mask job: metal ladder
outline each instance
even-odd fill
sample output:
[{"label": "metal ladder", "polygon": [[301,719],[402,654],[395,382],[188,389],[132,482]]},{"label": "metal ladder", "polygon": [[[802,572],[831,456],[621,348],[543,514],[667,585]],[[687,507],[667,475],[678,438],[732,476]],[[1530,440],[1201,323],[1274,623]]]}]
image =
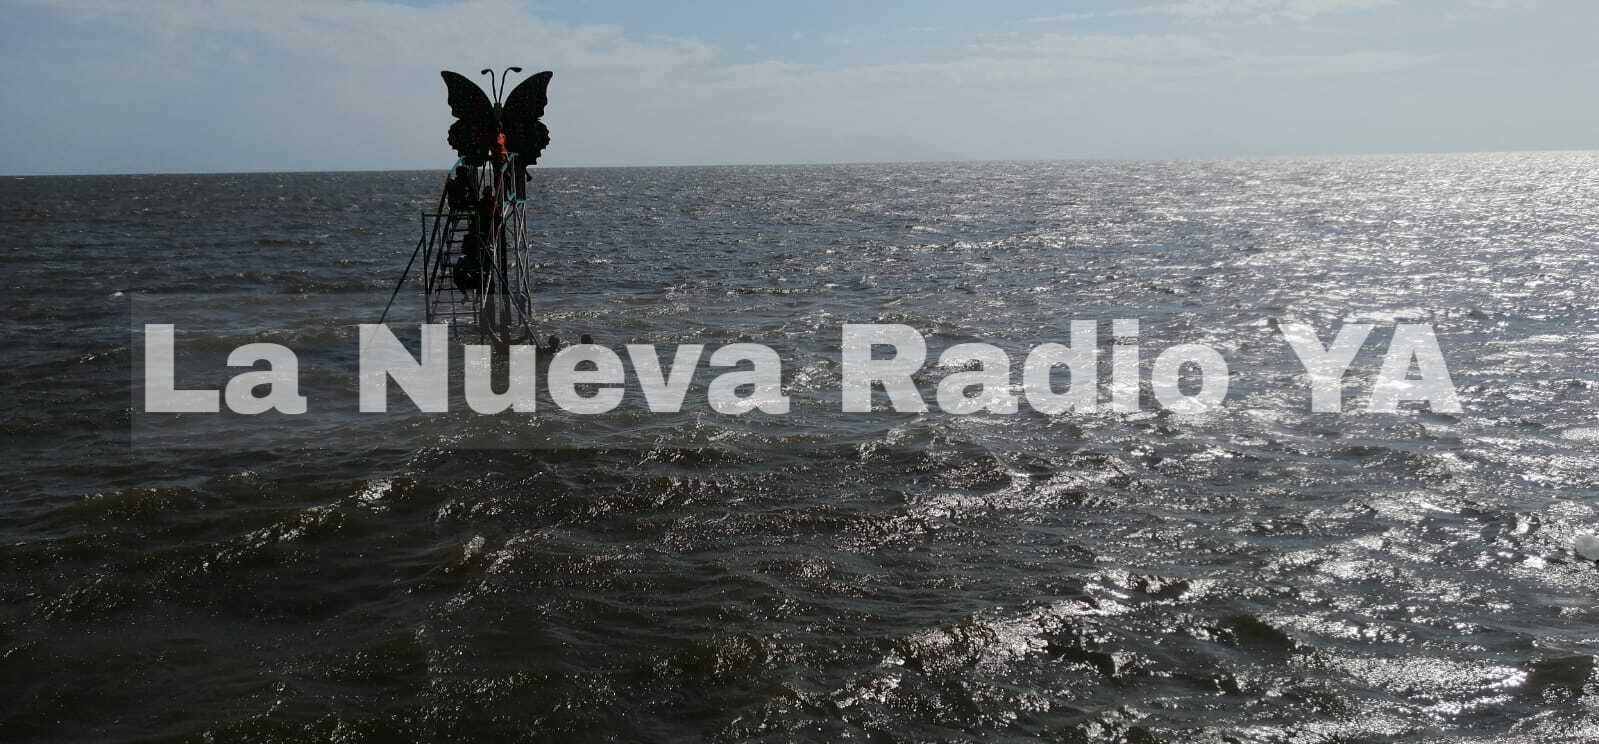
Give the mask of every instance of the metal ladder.
[{"label": "metal ladder", "polygon": [[464,290],[456,286],[454,270],[463,257],[462,246],[476,216],[473,212],[452,211],[423,213],[423,230],[429,237],[425,268],[426,276],[425,283],[428,321],[436,323],[448,323],[458,330],[476,325],[481,303],[480,292]]}]

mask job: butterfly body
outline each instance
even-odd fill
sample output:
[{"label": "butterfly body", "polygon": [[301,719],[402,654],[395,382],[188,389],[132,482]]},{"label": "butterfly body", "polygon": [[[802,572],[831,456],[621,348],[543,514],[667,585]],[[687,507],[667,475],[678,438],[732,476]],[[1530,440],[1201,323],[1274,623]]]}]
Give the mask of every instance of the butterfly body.
[{"label": "butterfly body", "polygon": [[449,129],[448,142],[466,165],[477,167],[491,159],[502,161],[513,152],[524,166],[533,164],[550,140],[548,130],[541,120],[547,101],[547,87],[554,73],[546,71],[530,76],[515,87],[504,99],[491,101],[481,88],[461,74],[442,70],[452,114],[456,119]]}]

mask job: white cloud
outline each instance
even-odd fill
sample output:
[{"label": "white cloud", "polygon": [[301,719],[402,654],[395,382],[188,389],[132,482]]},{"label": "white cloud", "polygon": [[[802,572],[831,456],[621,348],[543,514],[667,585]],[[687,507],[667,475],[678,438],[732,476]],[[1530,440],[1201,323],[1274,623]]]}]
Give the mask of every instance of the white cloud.
[{"label": "white cloud", "polygon": [[1395,4],[1393,0],[1182,0],[1152,10],[1157,13],[1192,18],[1213,18],[1232,17],[1265,20],[1281,18],[1304,20],[1320,16],[1348,12],[1369,10]]},{"label": "white cloud", "polygon": [[1542,6],[1542,0],[1468,0],[1468,5],[1475,9],[1489,11],[1520,11],[1533,10]]},{"label": "white cloud", "polygon": [[[543,17],[535,7],[509,0],[464,0],[422,8],[365,0],[334,4],[306,0],[121,3],[110,0],[53,0],[94,41],[0,50],[0,68],[8,72],[0,102],[50,99],[52,106],[0,117],[0,151],[11,169],[37,171],[53,166],[38,153],[63,140],[85,150],[112,169],[195,169],[220,161],[239,168],[324,168],[426,166],[448,161],[442,135],[450,122],[437,69],[452,68],[473,75],[481,66],[510,64],[557,71],[551,91],[552,164],[748,162],[1118,154],[1202,147],[1209,141],[1259,148],[1247,135],[1254,123],[1293,119],[1296,128],[1330,130],[1311,113],[1369,111],[1391,99],[1410,106],[1402,76],[1444,64],[1441,56],[1412,48],[1365,47],[1359,34],[1323,34],[1295,23],[1263,32],[1251,21],[1304,19],[1377,7],[1384,0],[1189,0],[1142,7],[1139,33],[1013,33],[985,36],[881,64],[818,65],[780,59],[735,63],[716,46],[696,39],[660,38],[615,25],[570,23]],[[1288,142],[1295,129],[1266,132]]]},{"label": "white cloud", "polygon": [[[1173,2],[1112,10],[1066,13],[1027,19],[1033,23],[1076,22],[1110,18],[1143,17],[1171,17],[1187,19],[1223,19],[1265,22],[1280,20],[1304,21],[1320,16],[1375,9],[1396,4],[1397,0],[1179,0]],[[1514,2],[1531,0],[1481,0],[1485,2]]]},{"label": "white cloud", "polygon": [[628,37],[618,25],[570,24],[537,16],[526,5],[508,0],[467,0],[431,6],[413,6],[370,0],[327,2],[320,0],[217,0],[195,3],[155,0],[129,4],[115,0],[44,0],[48,4],[90,19],[118,21],[151,33],[170,45],[187,45],[221,36],[264,39],[286,50],[330,63],[366,66],[409,64],[427,66],[469,57],[583,70],[663,73],[712,61],[717,51],[709,45],[692,40],[656,39],[648,43]]}]

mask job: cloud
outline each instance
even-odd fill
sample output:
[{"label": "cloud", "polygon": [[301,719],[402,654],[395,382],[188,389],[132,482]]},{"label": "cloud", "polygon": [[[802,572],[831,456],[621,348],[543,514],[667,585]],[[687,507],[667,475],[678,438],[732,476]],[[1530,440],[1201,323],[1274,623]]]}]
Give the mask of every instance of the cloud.
[{"label": "cloud", "polygon": [[[1194,20],[1245,20],[1259,22],[1283,20],[1304,21],[1321,16],[1375,9],[1395,5],[1397,0],[1178,0],[1177,2],[1101,11],[1066,13],[1027,19],[1033,23],[1076,22],[1112,18],[1145,17],[1164,17]],[[1486,2],[1513,2],[1529,0],[1482,0]]]},{"label": "cloud", "polygon": [[[1370,120],[1393,101],[1412,106],[1418,70],[1443,70],[1448,56],[1423,45],[1367,47],[1359,33],[1322,34],[1295,24],[1261,33],[1251,21],[1304,19],[1377,7],[1382,0],[1189,0],[1146,6],[1134,32],[924,32],[930,41],[883,63],[836,62],[815,32],[811,57],[761,58],[759,49],[729,53],[705,40],[659,36],[623,25],[571,23],[546,17],[538,7],[508,0],[460,0],[421,7],[363,0],[334,4],[306,0],[120,3],[112,0],[31,0],[50,12],[36,42],[17,34],[0,52],[0,158],[12,172],[124,170],[301,169],[441,166],[452,157],[442,139],[450,120],[436,70],[454,68],[470,74],[487,64],[556,70],[548,121],[554,134],[547,164],[644,164],[1073,156],[1201,151],[1210,145],[1253,151],[1343,126],[1314,118],[1366,111]],[[902,26],[851,33],[906,33]],[[1257,132],[1258,122],[1293,122]]]},{"label": "cloud", "polygon": [[[30,2],[60,38],[33,47],[0,49],[6,91],[0,99],[0,133],[29,171],[55,168],[39,154],[54,133],[70,134],[83,152],[115,169],[186,169],[227,151],[246,168],[370,167],[386,161],[415,165],[447,157],[441,134],[450,123],[437,70],[455,68],[476,79],[479,67],[511,65],[558,71],[553,90],[552,119],[570,121],[576,103],[590,116],[632,121],[640,108],[669,108],[682,80],[702,80],[717,67],[720,50],[699,40],[630,34],[618,25],[569,23],[540,16],[526,4],[504,0],[462,0],[424,7],[374,1],[250,0],[177,1],[49,0]],[[49,110],[11,111],[36,100],[52,100]],[[555,135],[557,143],[582,144],[570,128]],[[357,152],[347,140],[362,137],[370,153]],[[115,135],[135,141],[118,147],[109,144]]]},{"label": "cloud", "polygon": [[1468,5],[1474,9],[1488,11],[1524,11],[1537,9],[1542,6],[1542,0],[1468,0]]},{"label": "cloud", "polygon": [[1191,18],[1208,18],[1239,17],[1260,20],[1282,18],[1301,20],[1332,14],[1368,10],[1393,5],[1396,0],[1179,0],[1181,1],[1153,9],[1155,13]]},{"label": "cloud", "polygon": [[[208,40],[258,40],[318,62],[351,66],[431,66],[469,56],[590,71],[661,74],[711,61],[717,52],[712,46],[689,39],[655,38],[647,42],[628,37],[619,25],[571,24],[539,17],[525,5],[507,0],[465,0],[429,6],[415,6],[369,0],[326,2],[319,0],[216,0],[193,3],[157,0],[129,4],[115,0],[47,0],[43,3],[89,20],[108,21],[145,33],[164,44],[187,54]],[[535,49],[538,60],[527,59]]]}]

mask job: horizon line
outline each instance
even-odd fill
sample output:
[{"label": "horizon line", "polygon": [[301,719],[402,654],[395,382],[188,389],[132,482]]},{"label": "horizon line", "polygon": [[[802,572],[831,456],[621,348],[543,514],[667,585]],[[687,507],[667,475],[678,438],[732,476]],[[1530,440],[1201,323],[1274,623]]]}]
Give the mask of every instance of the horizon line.
[{"label": "horizon line", "polygon": [[[1496,150],[1379,151],[1332,153],[1302,153],[1222,156],[983,158],[922,159],[848,161],[704,163],[530,166],[542,170],[665,169],[684,168],[806,167],[885,165],[1016,163],[1135,163],[1224,162],[1377,157],[1581,153],[1599,152],[1599,148],[1516,148]],[[450,165],[436,168],[338,168],[323,170],[300,170],[132,171],[107,172],[19,173],[0,173],[0,179],[171,176],[268,175],[292,175],[346,173],[392,173],[450,171]]]}]

